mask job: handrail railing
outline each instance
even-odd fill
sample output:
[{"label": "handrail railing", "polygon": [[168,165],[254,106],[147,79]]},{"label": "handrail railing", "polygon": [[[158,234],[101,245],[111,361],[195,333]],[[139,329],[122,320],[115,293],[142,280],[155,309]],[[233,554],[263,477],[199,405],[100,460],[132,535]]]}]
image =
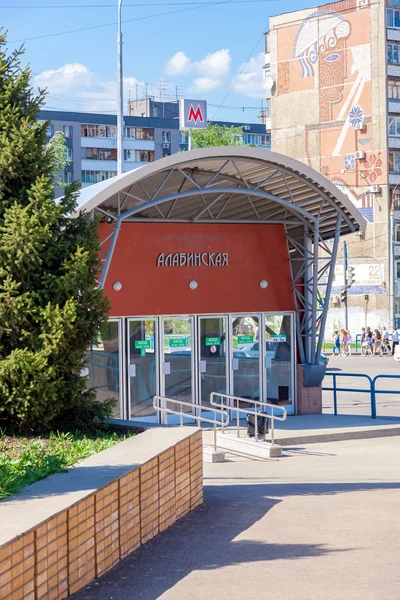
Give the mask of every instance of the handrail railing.
[{"label": "handrail railing", "polygon": [[[223,409],[216,410],[218,409],[203,406],[193,403],[156,395],[153,398],[153,405],[156,411],[163,413],[166,417],[166,424],[168,424],[168,414],[178,415],[180,418],[180,426],[183,426],[183,420],[185,417],[197,420],[198,427],[202,421],[203,422],[212,424],[214,431],[214,451],[217,451],[217,426],[221,426],[222,430],[229,425],[229,413]],[[202,410],[208,413],[214,413],[214,418],[212,419],[200,415]],[[188,407],[195,411],[199,414],[194,414],[183,412],[183,407]],[[180,406],[180,410],[176,410],[168,407],[169,403]],[[220,420],[217,419],[219,415]]]},{"label": "handrail railing", "polygon": [[[287,413],[285,408],[272,404],[249,399],[216,392],[212,392],[210,395],[210,405],[218,407],[222,410],[236,410],[236,417],[237,437],[240,437],[240,428],[238,414],[240,413],[248,415],[252,408],[254,408],[255,438],[258,442],[258,427],[257,416],[263,416],[271,420],[271,441],[273,446],[275,442],[274,423],[275,420],[282,421],[286,420]],[[222,400],[225,399],[231,402],[236,402],[236,407],[230,404],[218,403],[214,398],[219,396]],[[244,403],[250,404],[249,408],[239,408],[239,403]],[[278,416],[273,413],[274,409],[278,409],[282,411],[282,415]],[[272,410],[271,414],[270,414],[264,410],[260,411],[256,409],[260,408],[265,409],[271,408]]]}]

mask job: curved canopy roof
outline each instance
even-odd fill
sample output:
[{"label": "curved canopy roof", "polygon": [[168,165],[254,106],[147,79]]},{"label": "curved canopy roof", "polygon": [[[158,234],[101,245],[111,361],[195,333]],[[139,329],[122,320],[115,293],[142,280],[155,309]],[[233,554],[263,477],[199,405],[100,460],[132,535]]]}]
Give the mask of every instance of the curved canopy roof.
[{"label": "curved canopy roof", "polygon": [[285,223],[287,230],[298,228],[301,224],[312,227],[317,226],[320,238],[326,240],[333,236],[340,216],[340,235],[365,229],[365,221],[353,203],[334,185],[326,178],[302,163],[280,154],[261,149],[242,147],[213,147],[175,154],[82,190],[78,199],[80,209],[88,212],[96,210],[120,220],[164,220],[198,222],[232,222]]}]

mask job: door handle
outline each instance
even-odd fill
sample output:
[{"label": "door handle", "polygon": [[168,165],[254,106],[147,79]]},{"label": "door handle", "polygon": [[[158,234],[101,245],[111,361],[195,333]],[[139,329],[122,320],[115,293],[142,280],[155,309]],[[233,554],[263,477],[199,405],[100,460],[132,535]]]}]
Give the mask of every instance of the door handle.
[{"label": "door handle", "polygon": [[164,362],[164,375],[170,375],[171,373],[171,363],[167,362]]}]

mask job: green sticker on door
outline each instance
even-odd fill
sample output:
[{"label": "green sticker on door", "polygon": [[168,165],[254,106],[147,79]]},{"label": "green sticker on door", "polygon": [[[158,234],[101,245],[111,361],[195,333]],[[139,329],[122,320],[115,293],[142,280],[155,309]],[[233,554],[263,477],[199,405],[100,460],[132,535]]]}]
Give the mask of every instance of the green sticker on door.
[{"label": "green sticker on door", "polygon": [[254,336],[252,335],[239,335],[238,338],[238,344],[246,344],[253,343],[254,339]]},{"label": "green sticker on door", "polygon": [[150,344],[150,340],[135,340],[135,349],[138,349],[143,350],[150,349],[151,345]]},{"label": "green sticker on door", "polygon": [[169,346],[172,348],[186,347],[187,345],[186,338],[184,337],[180,338],[173,338],[169,339]]},{"label": "green sticker on door", "polygon": [[221,338],[219,337],[206,337],[205,340],[205,346],[217,346],[221,345]]},{"label": "green sticker on door", "polygon": [[271,342],[286,342],[286,334],[274,334],[270,339]]}]

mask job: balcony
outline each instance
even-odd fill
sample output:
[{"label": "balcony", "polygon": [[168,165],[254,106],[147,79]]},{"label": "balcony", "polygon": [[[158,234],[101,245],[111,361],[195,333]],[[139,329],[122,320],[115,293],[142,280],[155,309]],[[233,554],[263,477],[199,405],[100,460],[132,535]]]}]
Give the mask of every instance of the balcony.
[{"label": "balcony", "polygon": [[389,136],[388,141],[389,148],[395,149],[399,149],[400,147],[400,137]]},{"label": "balcony", "polygon": [[387,75],[389,76],[400,77],[400,65],[394,64],[389,63],[387,66]]},{"label": "balcony", "polygon": [[390,99],[388,101],[388,112],[394,114],[400,114],[400,100],[396,100]]},{"label": "balcony", "polygon": [[387,40],[392,41],[400,41],[400,29],[395,29],[387,28]]},{"label": "balcony", "polygon": [[394,185],[400,184],[400,173],[389,173],[389,184]]}]

